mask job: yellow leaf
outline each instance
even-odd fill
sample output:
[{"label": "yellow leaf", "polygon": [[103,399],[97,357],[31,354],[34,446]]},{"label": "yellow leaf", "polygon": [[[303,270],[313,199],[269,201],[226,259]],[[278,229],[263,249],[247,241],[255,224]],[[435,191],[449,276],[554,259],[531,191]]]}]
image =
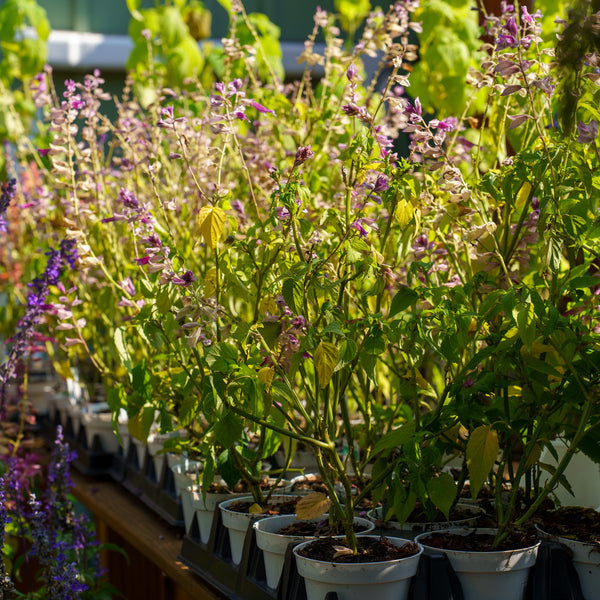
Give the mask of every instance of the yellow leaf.
[{"label": "yellow leaf", "polygon": [[527,200],[529,196],[532,187],[530,183],[526,181],[522,185],[517,194],[515,205],[517,209],[518,208],[522,207]]},{"label": "yellow leaf", "polygon": [[248,510],[249,514],[260,514],[264,512],[264,509],[257,503],[255,503],[250,506]]},{"label": "yellow leaf", "polygon": [[258,377],[260,381],[268,387],[270,386],[274,377],[274,369],[270,367],[262,367],[258,372]]},{"label": "yellow leaf", "polygon": [[471,432],[467,444],[466,456],[467,460],[467,465],[469,472],[472,496],[474,500],[483,485],[495,463],[499,449],[499,444],[497,432],[490,425],[482,425]]},{"label": "yellow leaf", "polygon": [[413,217],[415,212],[411,203],[404,200],[400,200],[396,208],[395,215],[396,220],[401,227],[407,226],[411,221]]},{"label": "yellow leaf", "polygon": [[198,219],[200,230],[206,244],[212,248],[216,248],[218,241],[222,234],[224,229],[226,218],[225,212],[219,206],[204,206],[199,210]]},{"label": "yellow leaf", "polygon": [[315,351],[313,359],[319,378],[319,383],[322,390],[329,384],[339,357],[339,350],[337,346],[331,343],[325,342],[321,342]]},{"label": "yellow leaf", "polygon": [[542,449],[540,445],[536,443],[532,448],[525,466],[526,470],[530,468],[537,463],[540,458]]},{"label": "yellow leaf", "polygon": [[296,514],[298,519],[304,520],[308,520],[319,517],[328,511],[330,505],[330,501],[324,493],[318,492],[314,492],[303,497],[296,503]]},{"label": "yellow leaf", "polygon": [[273,298],[269,297],[266,297],[261,300],[259,307],[259,310],[262,315],[268,314],[275,315],[279,313],[279,308],[277,304]]}]

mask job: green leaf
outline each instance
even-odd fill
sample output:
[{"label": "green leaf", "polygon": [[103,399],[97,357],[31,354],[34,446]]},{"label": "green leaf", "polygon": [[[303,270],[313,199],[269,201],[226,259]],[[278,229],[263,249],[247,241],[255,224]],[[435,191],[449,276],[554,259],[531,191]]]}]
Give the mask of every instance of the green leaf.
[{"label": "green leaf", "polygon": [[128,349],[126,344],[125,335],[123,328],[117,328],[114,334],[114,343],[120,360],[123,365],[127,370],[131,370],[131,357]]},{"label": "green leaf", "polygon": [[329,384],[339,357],[339,351],[337,346],[331,343],[325,342],[321,342],[315,351],[313,359],[319,379],[320,388],[323,389]]},{"label": "green leaf", "polygon": [[203,500],[206,501],[206,495],[214,479],[216,470],[215,460],[212,451],[210,451],[207,456],[203,456],[204,460],[202,475],[201,486],[202,488]]},{"label": "green leaf", "polygon": [[415,508],[417,500],[417,494],[411,489],[407,494],[401,483],[398,489],[402,492],[395,491],[393,499],[393,511],[396,518],[401,525],[403,525],[411,515]]},{"label": "green leaf", "polygon": [[218,421],[214,426],[213,430],[216,438],[221,446],[225,448],[230,448],[241,438],[243,431],[243,423],[233,412],[226,410],[221,416]]},{"label": "green leaf", "polygon": [[137,439],[146,442],[151,427],[154,421],[155,409],[152,405],[147,404],[143,406],[141,411],[129,418],[128,423],[128,429],[130,434]]},{"label": "green leaf", "polygon": [[543,271],[549,269],[554,272],[558,271],[560,264],[562,255],[563,243],[561,239],[553,232],[547,232],[542,241],[542,242],[539,254],[540,262],[540,269]]},{"label": "green leaf", "polygon": [[174,286],[170,284],[161,287],[157,295],[156,302],[156,306],[159,311],[163,315],[169,312],[175,300],[176,291]]},{"label": "green leaf", "polygon": [[412,305],[415,304],[419,297],[418,293],[410,288],[402,286],[391,301],[389,313],[389,318],[392,318],[400,312],[405,310]]},{"label": "green leaf", "polygon": [[293,278],[284,279],[282,286],[282,295],[286,303],[295,315],[303,312],[302,307],[303,290],[302,286],[298,280]]},{"label": "green leaf", "polygon": [[343,339],[340,344],[339,366],[341,369],[353,361],[356,355],[358,347],[356,343],[351,339]]},{"label": "green leaf", "polygon": [[381,452],[388,449],[400,447],[413,437],[415,430],[415,424],[410,422],[397,429],[388,432],[380,438],[374,446],[371,453],[371,459]]},{"label": "green leaf", "polygon": [[570,290],[580,289],[589,290],[589,288],[597,286],[600,282],[600,278],[596,276],[585,276],[583,277],[577,277],[570,280],[567,284],[567,288]]},{"label": "green leaf", "polygon": [[207,364],[213,372],[228,373],[237,366],[238,355],[238,351],[236,347],[230,344],[222,342],[211,345],[206,352],[206,360]]},{"label": "green leaf", "polygon": [[452,476],[447,473],[440,473],[438,477],[431,479],[427,485],[427,490],[432,501],[441,512],[449,519],[450,510],[454,503],[457,492],[457,486]]},{"label": "green leaf", "polygon": [[499,449],[499,444],[497,432],[490,425],[482,425],[474,430],[470,435],[467,444],[466,456],[470,479],[470,486],[473,499],[475,499],[479,491],[485,482],[489,474],[495,463]]},{"label": "green leaf", "polygon": [[579,445],[580,450],[593,461],[600,464],[600,426],[595,426],[586,432]]},{"label": "green leaf", "polygon": [[144,19],[143,15],[140,13],[139,9],[141,4],[141,0],[126,0],[127,7],[133,19],[139,21],[143,21]]},{"label": "green leaf", "polygon": [[536,326],[534,308],[531,302],[519,303],[515,309],[516,319],[519,335],[524,345],[529,349],[530,349],[536,338]]},{"label": "green leaf", "polygon": [[217,463],[217,468],[219,473],[230,489],[234,488],[240,478],[240,473],[236,468],[232,454],[229,450],[225,450],[218,456]]},{"label": "green leaf", "polygon": [[199,406],[198,397],[193,393],[187,394],[182,403],[178,413],[178,422],[184,427],[189,426],[197,415],[197,411],[199,411]]}]

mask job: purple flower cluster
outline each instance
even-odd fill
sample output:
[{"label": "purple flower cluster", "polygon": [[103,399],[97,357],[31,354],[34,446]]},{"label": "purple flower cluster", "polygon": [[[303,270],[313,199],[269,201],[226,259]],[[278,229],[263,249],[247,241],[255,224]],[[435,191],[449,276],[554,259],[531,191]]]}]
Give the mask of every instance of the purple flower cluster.
[{"label": "purple flower cluster", "polygon": [[[6,524],[11,522],[12,518],[8,516],[6,492],[5,491],[5,479],[3,476],[0,480],[0,548],[4,548],[5,534]],[[15,593],[14,585],[6,569],[6,566],[4,560],[0,560],[0,598],[11,598]]]},{"label": "purple flower cluster", "polygon": [[42,314],[52,306],[46,304],[46,299],[49,293],[49,287],[58,285],[60,276],[67,266],[74,268],[77,257],[76,244],[75,240],[62,239],[58,250],[51,249],[46,254],[48,259],[46,268],[42,276],[36,278],[29,284],[30,292],[27,297],[27,309],[25,314],[18,323],[17,330],[11,341],[13,345],[4,364],[0,366],[0,408],[4,407],[7,383],[14,376],[16,365],[20,357],[24,356],[27,351],[29,344],[42,320]]},{"label": "purple flower cluster", "polygon": [[[24,538],[24,547],[29,547],[25,555],[27,569],[33,567],[30,558],[35,557],[40,566],[38,577],[42,583],[44,596],[56,600],[74,600],[90,587],[83,580],[83,568],[89,576],[96,577],[100,575],[100,567],[97,554],[95,536],[90,530],[87,516],[77,516],[69,494],[73,485],[69,474],[71,463],[75,456],[63,438],[62,429],[59,425],[48,471],[48,476],[45,489],[39,494],[28,491],[29,483],[24,486],[15,468],[13,460],[9,461],[7,470],[0,480],[0,547],[4,540],[5,524],[16,519],[17,529]],[[5,568],[4,563],[0,560],[0,598],[8,598],[14,589],[10,577]]]}]

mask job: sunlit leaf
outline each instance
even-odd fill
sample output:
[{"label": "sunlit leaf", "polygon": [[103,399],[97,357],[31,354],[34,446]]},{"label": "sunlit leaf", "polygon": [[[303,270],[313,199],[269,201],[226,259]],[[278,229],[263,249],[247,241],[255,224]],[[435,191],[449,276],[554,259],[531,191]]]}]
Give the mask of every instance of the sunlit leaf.
[{"label": "sunlit leaf", "polygon": [[225,226],[226,216],[225,212],[219,207],[215,206],[204,206],[199,210],[198,219],[200,230],[206,244],[212,248],[216,248]]},{"label": "sunlit leaf", "polygon": [[470,435],[467,444],[466,456],[470,479],[470,486],[473,499],[475,499],[479,491],[485,482],[489,474],[495,463],[499,449],[499,444],[497,432],[490,425],[482,425],[474,430]]},{"label": "sunlit leaf", "polygon": [[330,505],[330,501],[326,494],[319,492],[314,492],[303,497],[296,503],[296,514],[298,519],[304,520],[308,520],[319,517],[328,511]]},{"label": "sunlit leaf", "polygon": [[314,353],[314,361],[317,371],[319,379],[319,384],[322,390],[329,384],[339,357],[339,351],[337,346],[328,342],[321,342]]}]

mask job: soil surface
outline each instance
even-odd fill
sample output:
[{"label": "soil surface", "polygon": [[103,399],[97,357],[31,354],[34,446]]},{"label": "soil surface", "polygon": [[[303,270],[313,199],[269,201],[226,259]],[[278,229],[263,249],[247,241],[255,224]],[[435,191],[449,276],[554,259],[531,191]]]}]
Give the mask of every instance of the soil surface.
[{"label": "soil surface", "polygon": [[[217,493],[221,494],[234,493],[250,493],[250,489],[246,481],[240,481],[234,486],[233,490],[226,485],[212,482],[209,487],[208,493]],[[260,486],[262,491],[268,491],[272,486],[272,480],[266,479],[267,478],[261,480]],[[284,487],[285,483],[281,481],[278,487]]]},{"label": "soil surface", "polygon": [[[277,533],[283,535],[320,537],[324,536],[343,535],[343,528],[339,522],[334,524],[332,528],[329,522],[326,518],[319,522],[299,520],[280,529]],[[359,533],[364,531],[368,528],[364,525],[354,523],[354,532]]]},{"label": "soil surface", "polygon": [[[257,513],[255,514],[278,515],[294,514],[296,509],[296,504],[302,497],[292,497],[288,500],[282,501],[270,502],[264,506],[262,513]],[[238,501],[233,503],[228,507],[231,511],[243,513],[248,513],[251,506],[255,504],[253,501]]]},{"label": "soil surface", "polygon": [[[425,512],[418,503],[417,506],[408,518],[406,523],[415,523],[423,525],[432,522],[439,523],[437,522],[458,521],[475,518],[479,515],[470,508],[456,507],[451,511],[448,519],[439,511],[433,521],[427,516]],[[385,527],[386,521],[382,519],[376,521],[376,526],[381,527]],[[390,519],[389,523],[397,523],[396,519]],[[385,508],[382,512],[385,516]]]},{"label": "soil surface", "polygon": [[394,546],[386,537],[374,538],[359,538],[357,540],[359,546],[357,554],[346,553],[347,547],[341,539],[329,538],[320,538],[299,550],[299,554],[304,557],[325,562],[346,563],[362,563],[388,561],[413,556],[419,552],[418,545],[412,542],[408,542],[402,546]]},{"label": "soil surface", "polygon": [[552,511],[546,511],[538,514],[536,521],[539,528],[543,531],[550,534],[582,542],[591,543],[600,546],[600,513],[591,508],[574,506],[572,507],[565,507]]},{"label": "soil surface", "polygon": [[534,530],[514,530],[498,547],[494,548],[493,543],[495,538],[494,534],[478,533],[476,529],[471,532],[467,535],[453,534],[444,531],[434,532],[424,538],[420,538],[419,542],[425,545],[448,550],[484,552],[521,549],[530,547],[536,544],[539,540],[539,534]]}]

